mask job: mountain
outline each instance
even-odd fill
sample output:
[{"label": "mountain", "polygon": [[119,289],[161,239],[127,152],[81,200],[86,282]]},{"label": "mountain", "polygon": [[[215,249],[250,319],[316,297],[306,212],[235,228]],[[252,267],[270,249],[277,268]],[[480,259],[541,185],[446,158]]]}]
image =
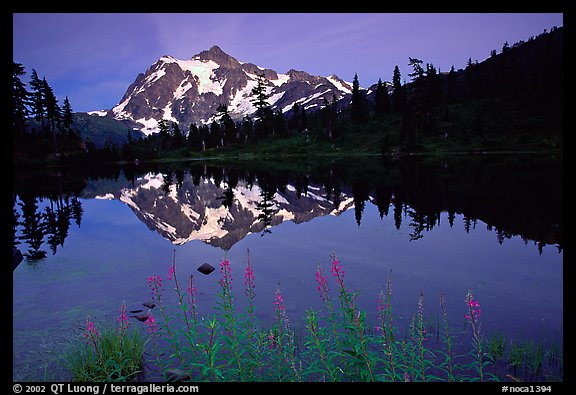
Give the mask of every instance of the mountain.
[{"label": "mountain", "polygon": [[[179,245],[194,240],[199,240],[216,247],[228,250],[236,243],[251,233],[258,233],[286,221],[301,223],[323,215],[339,215],[354,206],[353,197],[343,194],[338,207],[323,197],[325,194],[324,187],[309,185],[307,194],[302,194],[293,186],[287,185],[283,192],[276,192],[266,200],[264,191],[257,185],[250,185],[242,180],[233,188],[227,188],[226,183],[203,177],[196,185],[192,177],[187,173],[178,188],[173,183],[166,188],[165,177],[162,173],[150,173],[135,180],[134,185],[98,195],[88,193],[84,198],[91,197],[98,199],[117,199],[128,205],[139,219],[147,225],[149,229],[156,231],[174,244]],[[228,189],[231,194],[230,204],[223,204]]]},{"label": "mountain", "polygon": [[293,105],[297,103],[307,109],[320,108],[325,98],[330,102],[334,95],[339,99],[351,93],[352,84],[332,75],[328,77],[314,76],[302,71],[291,69],[284,74],[249,63],[244,63],[227,54],[216,45],[208,50],[198,53],[188,60],[180,60],[170,56],[164,56],[159,59],[144,73],[140,73],[129,87],[118,105],[107,111],[92,112],[98,115],[135,123],[141,126],[141,131],[146,134],[156,132],[158,120],[164,119],[180,123],[182,130],[187,131],[191,123],[201,124],[211,122],[218,106],[225,103],[232,118],[238,120],[255,112],[255,108],[251,102],[251,90],[256,84],[257,74],[263,74],[267,85],[268,101],[274,111],[279,110],[285,113],[291,110]]},{"label": "mountain", "polygon": [[128,120],[120,121],[110,117],[102,116],[102,112],[92,112],[88,113],[80,112],[74,113],[74,121],[72,127],[78,130],[83,139],[92,141],[96,147],[101,148],[109,141],[120,148],[127,140],[128,132],[132,132],[132,139],[138,139],[145,136],[139,129],[138,125]]}]

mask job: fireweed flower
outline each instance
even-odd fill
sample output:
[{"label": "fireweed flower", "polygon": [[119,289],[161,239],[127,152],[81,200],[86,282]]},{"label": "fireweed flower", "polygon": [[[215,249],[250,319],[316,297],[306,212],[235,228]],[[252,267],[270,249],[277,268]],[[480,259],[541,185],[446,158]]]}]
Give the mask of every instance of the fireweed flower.
[{"label": "fireweed flower", "polygon": [[153,316],[150,314],[149,313],[148,317],[145,322],[149,334],[153,334],[157,332],[158,330],[158,325],[155,320]]},{"label": "fireweed flower", "polygon": [[197,289],[194,283],[192,275],[191,277],[190,275],[187,290],[188,298],[189,296],[189,301],[194,300],[197,296],[198,294]]},{"label": "fireweed flower", "polygon": [[86,338],[95,339],[93,338],[98,338],[100,335],[93,322],[88,319],[87,320],[87,326],[84,332],[84,337]]},{"label": "fireweed flower", "polygon": [[93,322],[88,318],[87,321],[87,326],[83,334],[85,339],[86,344],[89,345],[91,344],[94,348],[95,352],[99,354],[98,344],[98,340],[100,336],[100,335]]},{"label": "fireweed flower", "polygon": [[275,313],[281,313],[285,311],[285,307],[281,291],[278,289],[275,293],[273,305]]},{"label": "fireweed flower", "polygon": [[255,295],[254,291],[255,285],[255,281],[254,272],[252,268],[250,260],[248,258],[247,266],[246,266],[244,275],[245,295],[248,297],[254,297]]},{"label": "fireweed flower", "polygon": [[470,291],[466,296],[465,301],[468,306],[468,311],[466,315],[465,313],[465,318],[470,322],[477,321],[481,315],[480,304],[475,300],[473,300],[473,296]]},{"label": "fireweed flower", "polygon": [[173,279],[175,275],[175,271],[174,266],[172,263],[168,271],[168,280],[173,280]]},{"label": "fireweed flower", "polygon": [[162,288],[162,277],[158,275],[150,275],[148,279],[148,286],[151,288],[152,298],[154,301],[155,296],[159,296]]},{"label": "fireweed flower", "polygon": [[125,330],[128,328],[129,324],[128,318],[126,312],[126,306],[124,302],[123,302],[120,307],[120,315],[117,319],[118,324],[119,322],[119,328],[117,328],[121,331]]},{"label": "fireweed flower", "polygon": [[342,268],[342,265],[339,260],[335,254],[331,254],[331,272],[332,276],[336,278],[341,289],[343,290],[345,289],[344,284],[344,278],[345,272]]},{"label": "fireweed flower", "polygon": [[320,264],[318,264],[317,269],[315,273],[316,282],[318,283],[317,290],[322,300],[325,301],[329,298],[329,290],[327,282],[327,276],[323,275],[322,268]]},{"label": "fireweed flower", "polygon": [[220,285],[224,287],[228,287],[231,291],[231,283],[233,279],[231,274],[231,270],[230,263],[228,260],[223,260],[220,264],[220,272],[222,276],[221,280],[219,280]]},{"label": "fireweed flower", "polygon": [[268,339],[269,341],[268,348],[270,349],[275,347],[276,345],[275,337],[274,336],[273,332],[270,332]]},{"label": "fireweed flower", "polygon": [[334,277],[344,277],[345,271],[342,269],[342,265],[336,255],[332,254],[331,257],[331,272]]}]

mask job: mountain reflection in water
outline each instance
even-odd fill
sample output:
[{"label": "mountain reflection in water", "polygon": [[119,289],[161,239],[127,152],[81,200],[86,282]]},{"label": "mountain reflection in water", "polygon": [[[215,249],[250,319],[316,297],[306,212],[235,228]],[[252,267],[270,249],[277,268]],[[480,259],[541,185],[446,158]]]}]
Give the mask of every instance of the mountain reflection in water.
[{"label": "mountain reflection in water", "polygon": [[63,245],[72,220],[80,227],[82,214],[81,199],[117,199],[128,205],[142,222],[176,245],[196,239],[226,250],[251,233],[272,233],[273,227],[286,220],[299,224],[324,215],[339,215],[347,210],[354,210],[357,225],[361,226],[363,213],[366,203],[376,205],[381,218],[392,214],[397,230],[404,221],[409,221],[411,241],[424,237],[426,232],[439,225],[442,212],[447,212],[449,225],[453,227],[456,214],[463,214],[465,232],[474,228],[479,220],[495,233],[499,243],[518,234],[526,243],[533,242],[541,253],[543,246],[553,244],[562,252],[562,160],[555,157],[515,156],[449,157],[436,158],[414,157],[393,161],[377,158],[295,159],[261,162],[244,160],[235,162],[199,161],[90,168],[61,169],[59,173],[15,173],[13,197],[13,245],[27,243],[28,250],[25,255],[29,261],[42,259],[46,254],[42,247],[47,242],[53,254]]}]

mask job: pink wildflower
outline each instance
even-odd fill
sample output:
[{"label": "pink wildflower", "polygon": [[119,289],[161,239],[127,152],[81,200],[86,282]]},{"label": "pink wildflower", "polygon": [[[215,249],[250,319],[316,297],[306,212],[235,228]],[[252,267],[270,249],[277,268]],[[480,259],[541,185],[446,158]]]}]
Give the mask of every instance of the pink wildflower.
[{"label": "pink wildflower", "polygon": [[84,337],[87,338],[98,338],[100,335],[98,331],[95,327],[94,323],[92,322],[88,319],[87,322],[87,327],[84,333]]},{"label": "pink wildflower", "polygon": [[471,322],[474,321],[474,322],[478,320],[481,315],[480,305],[478,301],[474,300],[472,295],[470,291],[466,296],[465,301],[468,306],[468,310],[469,310],[467,314],[465,314],[465,319],[466,319]]},{"label": "pink wildflower", "polygon": [[285,310],[285,307],[281,291],[279,290],[277,290],[275,294],[274,303],[273,301],[274,311],[277,312],[281,312]]},{"label": "pink wildflower", "polygon": [[231,270],[230,263],[227,259],[223,260],[220,264],[220,273],[222,274],[222,278],[219,282],[221,286],[226,287],[231,290],[231,283],[233,279],[231,274]]},{"label": "pink wildflower", "polygon": [[158,330],[158,325],[155,321],[154,317],[150,314],[149,313],[148,317],[145,322],[148,328],[148,332],[149,334],[153,334],[157,332]]},{"label": "pink wildflower", "polygon": [[151,288],[152,298],[154,301],[155,296],[159,296],[162,286],[162,277],[158,275],[150,275],[148,279],[148,286]]},{"label": "pink wildflower", "polygon": [[168,280],[173,280],[174,276],[175,276],[175,272],[174,265],[172,265],[169,267],[168,274]]},{"label": "pink wildflower", "polygon": [[254,297],[255,295],[254,291],[255,285],[255,281],[254,272],[251,265],[250,259],[248,257],[247,267],[246,265],[244,276],[245,293],[247,297]]},{"label": "pink wildflower", "polygon": [[269,337],[268,336],[269,343],[268,348],[274,348],[276,344],[275,338],[273,332],[270,332]]},{"label": "pink wildflower", "polygon": [[339,278],[343,278],[345,273],[339,260],[335,254],[331,255],[332,264],[331,268],[331,272],[333,276]]},{"label": "pink wildflower", "polygon": [[317,264],[317,269],[315,273],[316,281],[318,283],[317,290],[321,297],[323,301],[325,301],[329,298],[328,293],[329,293],[329,289],[327,283],[327,276],[322,274],[322,268],[320,264]]},{"label": "pink wildflower", "polygon": [[128,328],[129,324],[128,318],[126,312],[126,306],[124,302],[123,302],[120,307],[120,315],[116,321],[120,324],[119,329],[120,331],[124,330]]}]

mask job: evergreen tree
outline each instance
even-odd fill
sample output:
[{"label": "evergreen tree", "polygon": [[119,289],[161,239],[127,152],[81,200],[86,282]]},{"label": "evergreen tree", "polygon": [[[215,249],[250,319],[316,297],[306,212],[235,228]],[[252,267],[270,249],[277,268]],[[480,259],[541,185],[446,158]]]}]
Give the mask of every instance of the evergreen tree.
[{"label": "evergreen tree", "polygon": [[202,141],[199,130],[195,123],[190,124],[190,129],[187,137],[187,141],[188,145],[192,150],[197,151],[201,151],[202,149]]},{"label": "evergreen tree", "polygon": [[413,70],[414,71],[407,76],[411,77],[413,82],[420,81],[424,76],[424,70],[421,65],[423,61],[419,59],[409,57],[409,66],[411,66]]},{"label": "evergreen tree", "polygon": [[441,94],[440,96],[441,91],[440,80],[438,73],[435,67],[431,64],[427,63],[426,66],[426,98],[430,106],[434,106],[440,100]]},{"label": "evergreen tree", "polygon": [[175,149],[179,149],[183,147],[185,139],[183,134],[179,127],[178,123],[176,122],[172,122],[172,147]]},{"label": "evergreen tree", "polygon": [[74,120],[74,116],[72,110],[68,97],[67,95],[63,103],[62,110],[62,126],[64,130],[69,131],[71,130],[72,124]]},{"label": "evergreen tree", "polygon": [[296,132],[300,132],[302,129],[300,123],[301,120],[300,115],[300,108],[299,104],[295,102],[292,107],[290,120],[289,118],[288,123],[288,128]]},{"label": "evergreen tree", "polygon": [[36,70],[32,68],[31,79],[29,84],[31,89],[31,97],[30,106],[31,112],[35,119],[40,122],[40,129],[41,133],[44,133],[44,121],[46,113],[46,109],[45,102],[43,85],[42,80],[39,79]]},{"label": "evergreen tree", "polygon": [[456,74],[454,66],[452,65],[450,70],[448,74],[447,81],[445,100],[446,103],[450,104],[454,102],[455,98],[455,84]]},{"label": "evergreen tree", "polygon": [[221,128],[219,123],[215,121],[214,120],[211,124],[210,129],[210,141],[209,146],[210,148],[223,146],[222,145],[223,141],[223,137]]},{"label": "evergreen tree", "polygon": [[242,124],[242,133],[244,140],[245,141],[249,140],[253,138],[254,134],[253,122],[250,116],[247,115],[243,117]]},{"label": "evergreen tree", "polygon": [[161,119],[158,123],[159,134],[158,135],[160,142],[161,150],[163,151],[169,148],[170,146],[170,127],[167,120],[163,119]]},{"label": "evergreen tree", "polygon": [[392,81],[393,85],[393,91],[391,96],[392,100],[392,108],[394,112],[404,112],[406,98],[405,97],[404,87],[401,82],[401,76],[400,71],[398,66],[396,65],[393,72],[393,77]]},{"label": "evergreen tree", "polygon": [[256,86],[252,88],[252,93],[253,97],[251,100],[256,108],[256,116],[258,119],[255,125],[255,133],[258,137],[262,137],[266,136],[273,131],[273,113],[268,102],[269,97],[266,91],[266,80],[263,73],[257,75],[257,82]]},{"label": "evergreen tree", "polygon": [[210,148],[210,129],[208,125],[204,124],[200,126],[199,131],[201,143],[201,150],[204,151],[209,148]]},{"label": "evergreen tree", "polygon": [[44,77],[42,81],[42,86],[45,104],[46,112],[46,119],[50,127],[50,130],[54,144],[57,144],[56,137],[56,127],[60,124],[62,115],[61,114],[61,110],[53,90],[49,85]]},{"label": "evergreen tree", "polygon": [[20,223],[23,225],[22,234],[19,238],[28,244],[29,248],[28,252],[24,255],[30,260],[38,260],[46,257],[46,252],[41,249],[46,230],[45,227],[46,226],[39,211],[36,198],[29,195],[20,196],[21,202],[19,202],[22,212],[23,221]]},{"label": "evergreen tree", "polygon": [[363,93],[360,88],[359,82],[357,74],[355,74],[353,81],[352,97],[351,110],[351,118],[352,122],[359,123],[366,121],[366,106],[364,98]]},{"label": "evergreen tree", "polygon": [[229,114],[227,106],[223,104],[220,104],[217,109],[216,117],[220,119],[220,121],[224,142],[226,144],[234,144],[237,140],[236,131],[236,127],[234,122]]},{"label": "evergreen tree", "polygon": [[329,139],[332,139],[333,135],[332,133],[333,127],[332,107],[325,96],[323,99],[323,108],[321,109],[322,115],[322,124],[324,132],[324,136]]},{"label": "evergreen tree", "polygon": [[130,160],[134,159],[134,142],[131,131],[132,130],[128,129],[127,134],[127,140],[125,144],[123,145],[122,150],[122,157],[127,160]]},{"label": "evergreen tree", "polygon": [[27,106],[29,103],[29,94],[24,84],[19,77],[25,74],[24,67],[19,63],[13,62],[12,91],[13,121],[12,119],[13,132],[14,136],[19,136],[23,134],[27,125],[27,117],[29,113]]},{"label": "evergreen tree", "polygon": [[391,109],[390,104],[390,99],[388,95],[388,90],[385,84],[381,83],[383,82],[379,78],[375,94],[375,114],[379,115],[389,113]]},{"label": "evergreen tree", "polygon": [[274,114],[274,133],[279,136],[284,136],[288,135],[287,128],[284,116],[281,110],[279,109],[278,108]]}]

